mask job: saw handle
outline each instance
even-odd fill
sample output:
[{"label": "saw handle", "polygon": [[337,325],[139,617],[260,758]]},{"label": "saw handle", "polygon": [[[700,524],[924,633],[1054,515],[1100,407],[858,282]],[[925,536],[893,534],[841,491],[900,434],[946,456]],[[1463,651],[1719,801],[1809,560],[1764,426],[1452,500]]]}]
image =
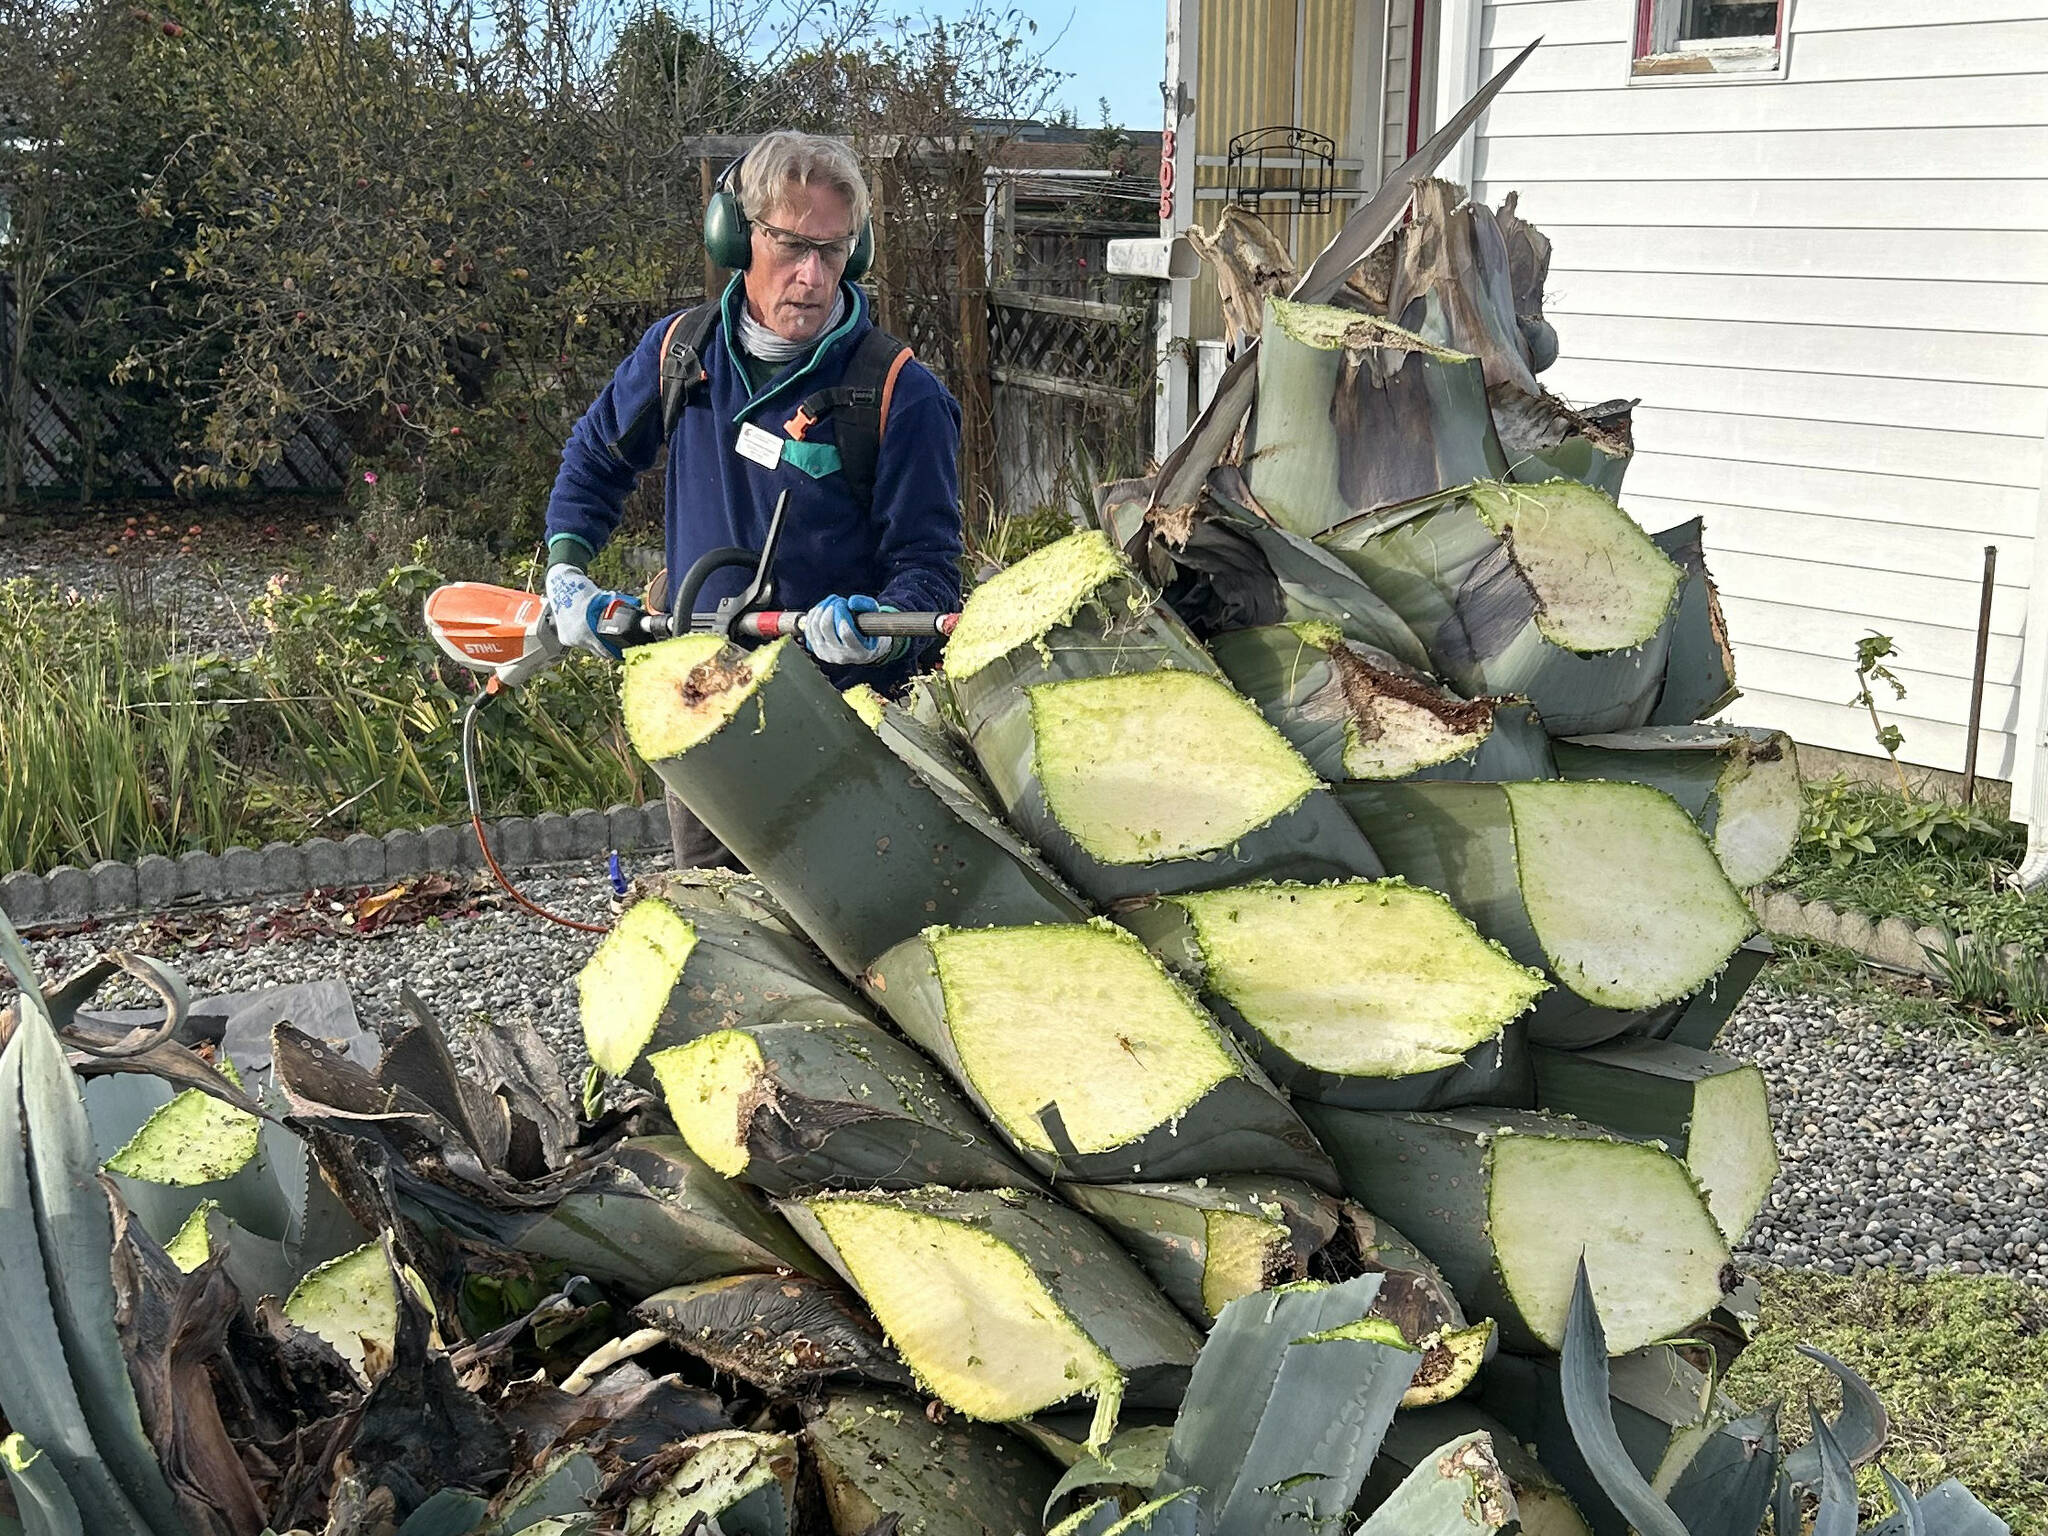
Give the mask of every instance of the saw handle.
[{"label": "saw handle", "polygon": [[[950,636],[961,617],[957,612],[878,612],[854,614],[855,626],[861,634],[879,637],[911,637]],[[744,638],[765,640],[799,635],[804,612],[800,610],[765,610],[742,614],[735,623],[736,632]]]}]

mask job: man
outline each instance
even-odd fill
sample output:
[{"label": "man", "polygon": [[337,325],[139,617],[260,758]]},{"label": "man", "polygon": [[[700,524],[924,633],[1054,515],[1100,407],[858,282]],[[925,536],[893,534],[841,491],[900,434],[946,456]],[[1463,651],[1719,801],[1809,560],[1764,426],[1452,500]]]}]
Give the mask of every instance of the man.
[{"label": "man", "polygon": [[[547,510],[549,607],[562,640],[616,659],[618,653],[592,631],[594,617],[621,594],[600,591],[583,569],[617,526],[625,499],[666,445],[665,533],[671,583],[704,553],[723,546],[761,547],[778,496],[790,496],[775,574],[778,607],[804,610],[802,641],[838,687],[865,680],[886,692],[908,679],[926,642],[869,638],[855,628],[854,614],[877,610],[950,611],[959,604],[958,405],[934,376],[870,321],[867,297],[848,277],[849,262],[865,269],[870,199],[853,153],[838,141],[779,131],[760,140],[725,178],[705,217],[714,258],[743,267],[719,300],[653,326],[576,425],[567,443]],[[671,795],[678,867],[710,862],[724,851]],[[729,569],[712,577],[694,603],[705,612],[743,585],[747,573]]]}]

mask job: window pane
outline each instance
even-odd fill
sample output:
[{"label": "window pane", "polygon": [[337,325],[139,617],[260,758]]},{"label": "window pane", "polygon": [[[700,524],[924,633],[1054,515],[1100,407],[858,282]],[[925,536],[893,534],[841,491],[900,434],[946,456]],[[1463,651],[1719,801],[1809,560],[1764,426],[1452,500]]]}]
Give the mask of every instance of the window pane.
[{"label": "window pane", "polygon": [[1687,41],[1750,37],[1775,36],[1778,26],[1778,0],[1684,0],[1680,32],[1681,39]]}]

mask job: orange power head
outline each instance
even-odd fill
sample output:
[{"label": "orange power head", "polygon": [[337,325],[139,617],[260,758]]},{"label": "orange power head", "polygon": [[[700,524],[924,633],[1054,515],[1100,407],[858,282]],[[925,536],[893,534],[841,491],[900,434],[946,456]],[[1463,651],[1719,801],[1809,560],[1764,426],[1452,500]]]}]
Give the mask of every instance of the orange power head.
[{"label": "orange power head", "polygon": [[541,595],[478,582],[457,582],[437,588],[425,599],[424,618],[431,635],[445,653],[465,667],[494,674],[502,683],[512,683],[555,658],[561,646]]}]

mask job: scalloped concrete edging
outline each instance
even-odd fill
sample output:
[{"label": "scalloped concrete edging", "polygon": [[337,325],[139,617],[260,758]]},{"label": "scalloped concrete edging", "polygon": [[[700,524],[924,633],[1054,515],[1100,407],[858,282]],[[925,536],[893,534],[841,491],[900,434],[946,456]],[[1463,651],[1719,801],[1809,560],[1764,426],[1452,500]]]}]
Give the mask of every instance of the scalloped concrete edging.
[{"label": "scalloped concrete edging", "polygon": [[[337,840],[317,837],[302,843],[273,842],[258,848],[237,845],[220,853],[190,852],[177,856],[147,855],[135,861],[102,860],[87,869],[61,865],[43,874],[19,870],[0,876],[0,908],[17,928],[75,922],[161,908],[183,901],[214,904],[342,886],[368,886],[434,872],[470,872],[485,868],[469,823],[394,830],[380,837],[358,832]],[[492,854],[509,871],[671,846],[667,803],[658,800],[639,805],[505,818],[486,827]]]},{"label": "scalloped concrete edging", "polygon": [[[1792,891],[1759,887],[1748,894],[1752,908],[1765,932],[1803,938],[1852,950],[1866,962],[1885,968],[1939,980],[1939,957],[1947,944],[1966,949],[1973,941],[1936,926],[1914,927],[1896,916],[1874,920],[1864,913],[1842,910],[1821,899],[1803,903]],[[2017,965],[2025,956],[2024,946],[2009,943],[2002,952],[2007,963]]]}]

